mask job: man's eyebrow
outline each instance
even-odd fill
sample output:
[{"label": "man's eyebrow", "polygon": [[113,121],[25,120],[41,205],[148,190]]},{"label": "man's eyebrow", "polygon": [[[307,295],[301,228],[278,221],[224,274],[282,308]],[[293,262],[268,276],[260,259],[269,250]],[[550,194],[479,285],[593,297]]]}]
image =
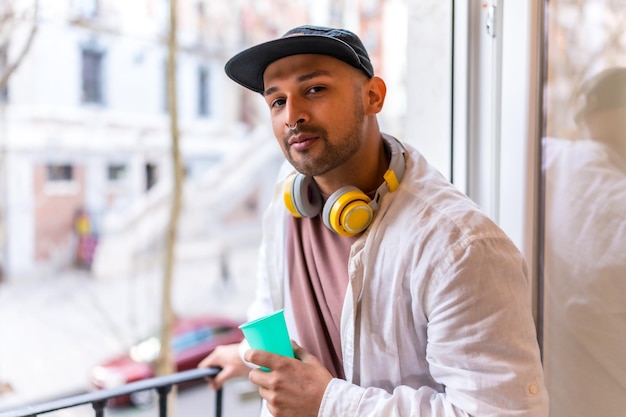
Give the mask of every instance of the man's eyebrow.
[{"label": "man's eyebrow", "polygon": [[270,87],[263,92],[263,96],[267,96],[277,91],[279,89],[276,87]]},{"label": "man's eyebrow", "polygon": [[296,82],[304,82],[319,76],[329,76],[332,74],[328,71],[324,70],[319,70],[303,75],[302,75],[296,78]]},{"label": "man's eyebrow", "polygon": [[[296,78],[296,82],[299,83],[304,82],[317,77],[322,76],[329,76],[332,74],[328,71],[324,70],[317,70],[310,73],[304,74]],[[267,96],[277,91],[279,89],[276,87],[270,87],[263,92],[263,96]]]}]

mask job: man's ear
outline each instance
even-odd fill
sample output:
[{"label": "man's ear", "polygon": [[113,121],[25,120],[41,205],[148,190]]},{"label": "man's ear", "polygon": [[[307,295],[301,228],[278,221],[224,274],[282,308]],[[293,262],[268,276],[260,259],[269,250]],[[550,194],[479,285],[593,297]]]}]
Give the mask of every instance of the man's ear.
[{"label": "man's ear", "polygon": [[386,85],[384,81],[379,76],[374,76],[369,80],[367,85],[368,87],[368,95],[366,105],[366,114],[376,114],[380,112],[383,108],[384,102],[386,95]]}]

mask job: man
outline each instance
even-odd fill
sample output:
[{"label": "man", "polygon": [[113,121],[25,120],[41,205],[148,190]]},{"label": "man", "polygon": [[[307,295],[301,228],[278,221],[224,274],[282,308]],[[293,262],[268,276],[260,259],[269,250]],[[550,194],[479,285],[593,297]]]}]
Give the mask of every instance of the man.
[{"label": "man", "polygon": [[305,26],[289,30],[282,38],[252,47],[236,55],[226,65],[226,72],[234,81],[262,95],[269,107],[273,130],[287,161],[280,174],[274,198],[266,214],[261,251],[257,297],[249,312],[251,319],[284,308],[297,360],[257,350],[244,351],[245,361],[271,370],[252,369],[243,363],[236,345],[219,348],[199,365],[223,367],[211,384],[218,388],[229,378],[246,375],[258,387],[267,409],[273,416],[547,416],[547,400],[530,304],[529,284],[522,256],[505,234],[426,162],[416,150],[379,131],[377,119],[386,95],[385,83],[374,72],[366,50],[357,36],[346,30]]},{"label": "man", "polygon": [[546,376],[551,395],[550,417],[598,416],[609,417],[623,416],[626,405],[626,126],[626,67],[604,69],[584,83],[580,90],[580,107],[575,120],[587,139],[577,140],[546,138],[544,142],[545,156],[545,270]]}]

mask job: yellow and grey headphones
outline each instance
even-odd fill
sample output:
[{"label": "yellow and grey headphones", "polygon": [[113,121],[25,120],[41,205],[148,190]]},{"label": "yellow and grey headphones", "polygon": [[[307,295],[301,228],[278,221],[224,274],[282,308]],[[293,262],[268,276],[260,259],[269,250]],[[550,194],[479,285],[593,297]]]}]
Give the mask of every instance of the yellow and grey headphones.
[{"label": "yellow and grey headphones", "polygon": [[370,224],[378,207],[380,201],[386,193],[395,191],[403,177],[405,170],[404,148],[398,140],[390,136],[382,134],[391,154],[390,166],[384,175],[384,182],[376,191],[374,198],[370,199],[364,192],[353,186],[344,186],[333,193],[322,206],[322,196],[317,185],[311,176],[306,176],[300,173],[291,174],[287,179],[284,186],[284,202],[289,212],[296,218],[306,217],[311,218],[317,216],[321,211],[324,224],[330,229],[342,236],[354,236],[365,230]]}]

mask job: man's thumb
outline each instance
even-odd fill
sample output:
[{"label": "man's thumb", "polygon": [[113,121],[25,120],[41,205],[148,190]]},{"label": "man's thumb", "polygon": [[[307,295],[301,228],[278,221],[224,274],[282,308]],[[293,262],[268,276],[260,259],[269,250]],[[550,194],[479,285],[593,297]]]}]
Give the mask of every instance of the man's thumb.
[{"label": "man's thumb", "polygon": [[300,346],[293,340],[291,340],[291,342],[295,357],[300,360],[305,360],[306,357],[310,355],[305,349]]}]

